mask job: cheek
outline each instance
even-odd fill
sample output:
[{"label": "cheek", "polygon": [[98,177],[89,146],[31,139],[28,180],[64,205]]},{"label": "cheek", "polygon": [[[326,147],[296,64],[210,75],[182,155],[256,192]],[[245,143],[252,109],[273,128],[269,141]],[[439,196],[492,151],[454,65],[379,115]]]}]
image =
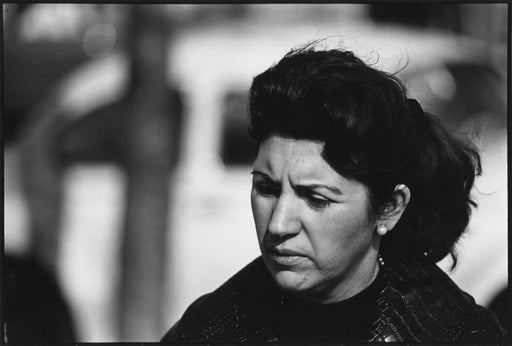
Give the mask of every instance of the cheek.
[{"label": "cheek", "polygon": [[253,192],[251,194],[251,206],[254,220],[258,238],[261,243],[261,239],[262,240],[269,223],[272,212],[272,202],[270,199],[261,197],[257,193]]},{"label": "cheek", "polygon": [[313,232],[317,235],[310,238],[316,253],[324,260],[328,262],[332,259],[346,258],[347,256],[371,245],[372,236],[371,227],[365,214],[353,213],[347,210],[335,210],[327,215],[318,215],[311,223],[312,227],[316,228],[317,232]]}]

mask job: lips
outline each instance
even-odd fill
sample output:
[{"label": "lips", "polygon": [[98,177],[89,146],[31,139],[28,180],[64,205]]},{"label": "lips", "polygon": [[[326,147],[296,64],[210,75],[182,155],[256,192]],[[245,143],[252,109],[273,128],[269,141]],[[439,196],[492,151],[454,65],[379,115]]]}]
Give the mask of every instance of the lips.
[{"label": "lips", "polygon": [[266,249],[269,258],[274,262],[281,265],[286,266],[290,266],[298,263],[308,258],[307,256],[300,252],[292,249],[282,248],[271,247],[267,247]]},{"label": "lips", "polygon": [[271,253],[280,256],[300,256],[304,257],[306,256],[302,253],[291,249],[282,248],[270,247],[266,249]]}]

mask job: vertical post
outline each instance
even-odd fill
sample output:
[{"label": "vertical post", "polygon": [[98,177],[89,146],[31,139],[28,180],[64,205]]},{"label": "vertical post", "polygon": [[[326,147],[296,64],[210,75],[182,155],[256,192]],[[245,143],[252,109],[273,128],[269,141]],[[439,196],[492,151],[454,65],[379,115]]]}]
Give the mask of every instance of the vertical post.
[{"label": "vertical post", "polygon": [[170,193],[169,180],[177,143],[177,133],[176,118],[170,111],[166,79],[168,24],[165,19],[159,12],[159,6],[148,5],[144,6],[133,6],[131,10],[131,32],[127,38],[132,67],[131,74],[132,79],[128,99],[129,105],[126,117],[126,165],[128,177],[127,196],[121,254],[120,311],[120,329],[122,341],[156,341],[161,335],[161,306],[165,257],[166,233],[168,226],[169,197]]}]

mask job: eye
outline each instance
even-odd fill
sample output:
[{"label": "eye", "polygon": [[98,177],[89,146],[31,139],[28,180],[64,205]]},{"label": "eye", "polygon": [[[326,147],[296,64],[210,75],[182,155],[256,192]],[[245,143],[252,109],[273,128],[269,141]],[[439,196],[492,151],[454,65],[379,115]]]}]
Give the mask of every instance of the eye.
[{"label": "eye", "polygon": [[331,202],[329,199],[319,194],[313,190],[309,188],[301,186],[297,186],[296,191],[298,196],[306,201],[309,206],[315,209],[322,209],[330,206]]},{"label": "eye", "polygon": [[316,197],[311,195],[309,195],[304,197],[309,205],[312,207],[316,209],[322,209],[327,207],[330,205],[330,201],[325,199]]},{"label": "eye", "polygon": [[265,182],[253,182],[253,189],[259,193],[260,194],[266,196],[272,196],[276,197],[280,195],[280,188],[276,185]]}]

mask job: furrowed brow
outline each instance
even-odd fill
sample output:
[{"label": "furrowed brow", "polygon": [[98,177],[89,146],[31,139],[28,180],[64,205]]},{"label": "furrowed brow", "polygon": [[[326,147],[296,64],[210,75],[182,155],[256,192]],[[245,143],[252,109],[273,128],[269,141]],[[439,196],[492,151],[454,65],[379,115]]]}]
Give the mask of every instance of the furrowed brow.
[{"label": "furrowed brow", "polygon": [[258,170],[255,170],[251,171],[251,173],[253,176],[256,175],[262,176],[264,178],[268,180],[273,181],[273,180],[270,176],[265,173],[262,172]]},{"label": "furrowed brow", "polygon": [[326,189],[337,195],[342,195],[342,192],[337,188],[336,187],[322,184],[304,184],[302,185],[298,185],[298,187],[305,189],[313,190],[314,189]]}]

